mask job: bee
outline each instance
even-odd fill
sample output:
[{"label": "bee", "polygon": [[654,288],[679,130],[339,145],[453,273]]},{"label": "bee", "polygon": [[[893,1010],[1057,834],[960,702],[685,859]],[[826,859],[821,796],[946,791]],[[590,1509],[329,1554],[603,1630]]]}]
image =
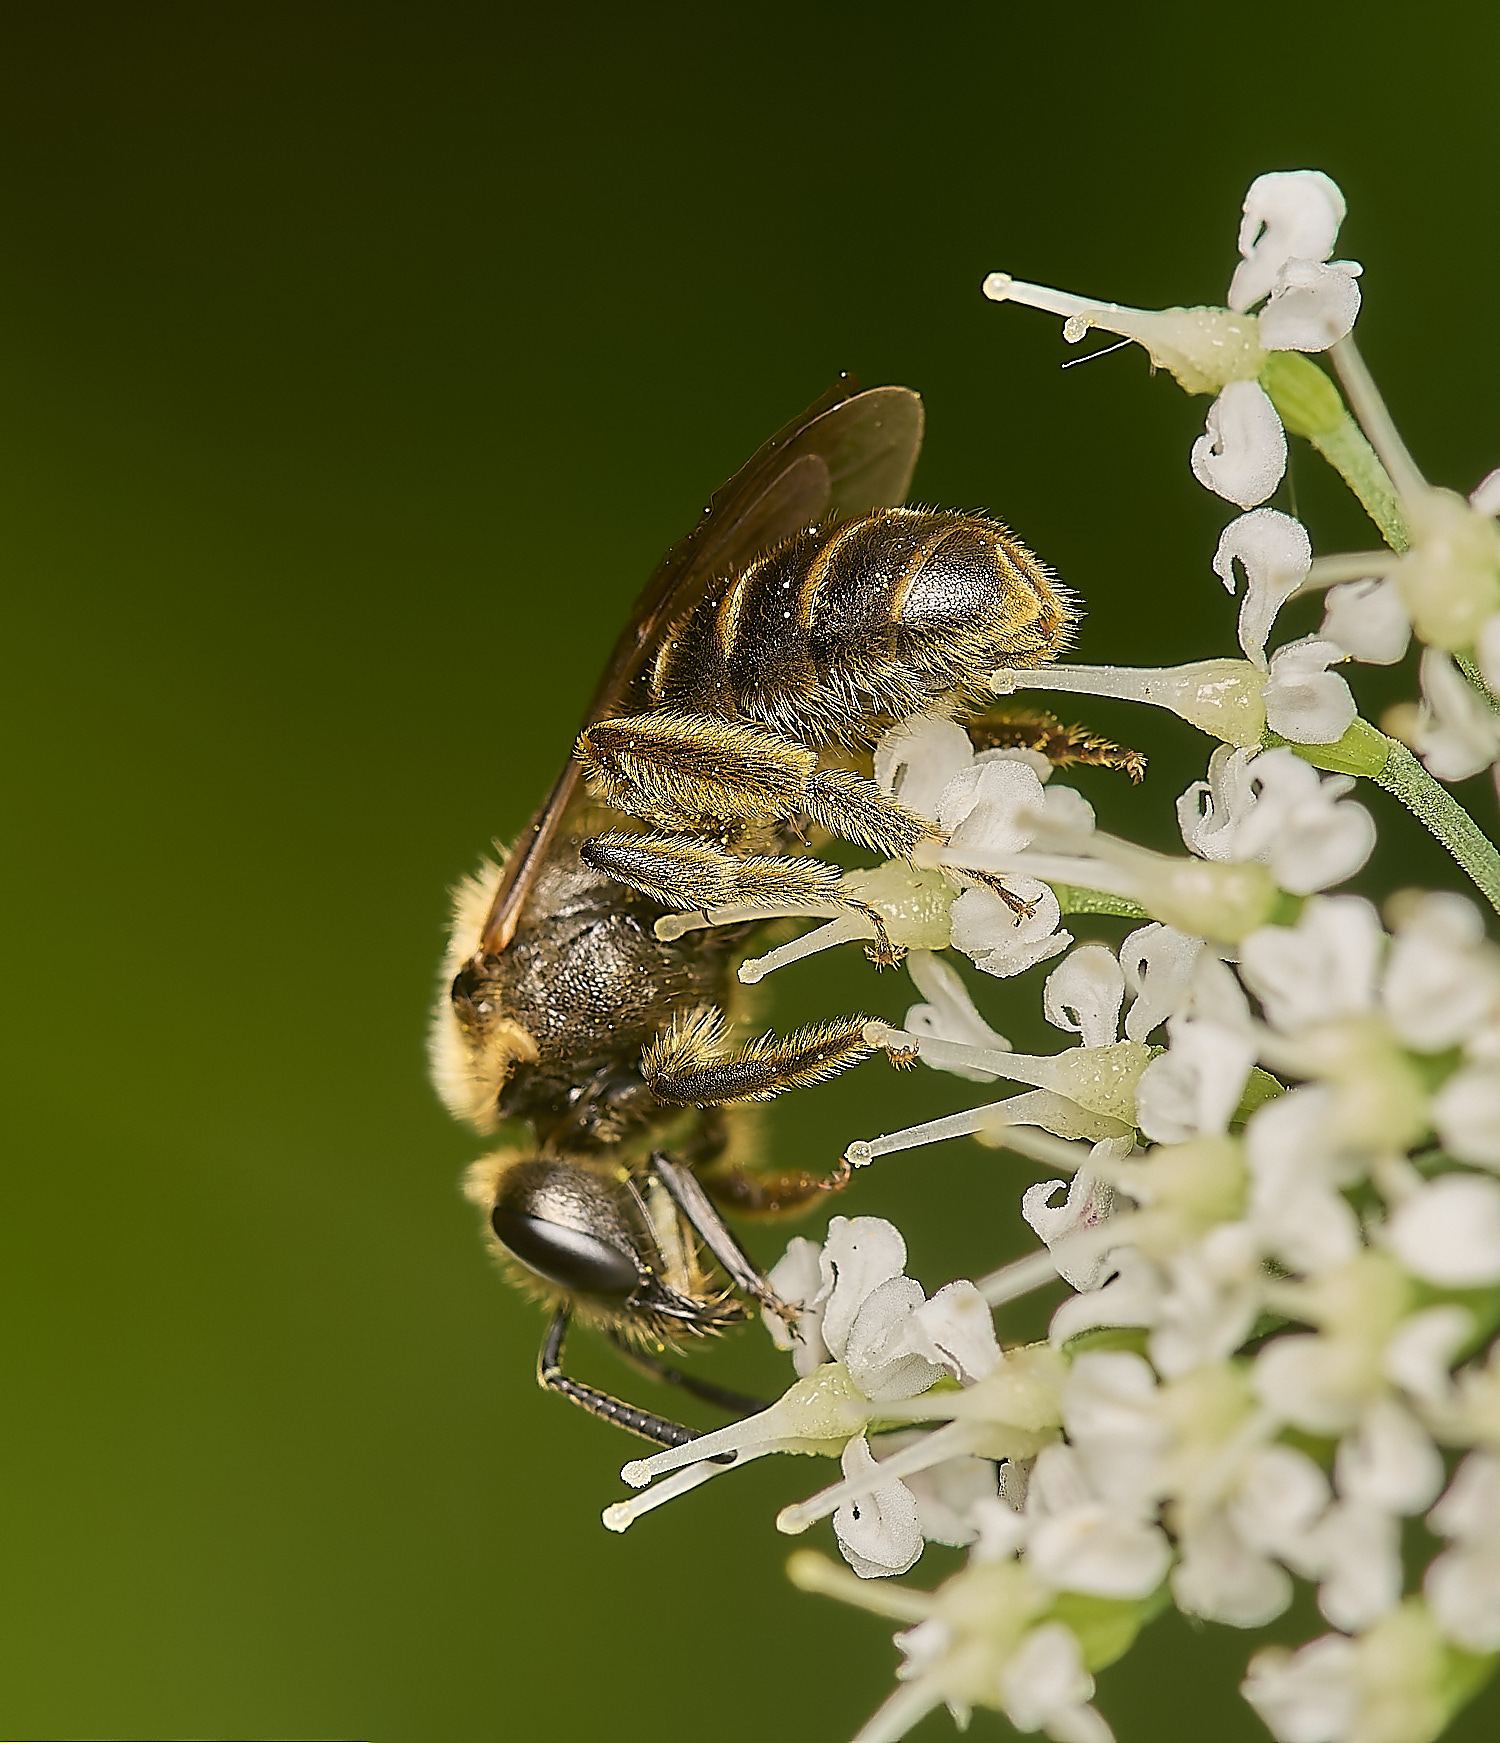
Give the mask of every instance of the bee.
[{"label": "bee", "polygon": [[[866,920],[877,965],[897,960],[879,915],[840,886],[841,869],[804,851],[810,830],[899,860],[939,831],[877,787],[868,774],[871,745],[903,719],[935,712],[970,721],[985,714],[992,669],[1050,660],[1068,644],[1078,611],[1066,588],[1003,524],[979,515],[903,507],[924,427],[920,398],[901,386],[857,392],[846,379],[757,451],[652,574],[610,658],[568,762],[517,845],[459,890],[432,1034],[434,1081],[453,1115],[485,1133],[504,1123],[527,1134],[476,1163],[466,1184],[501,1268],[552,1312],[537,1368],[540,1385],[657,1445],[681,1444],[689,1430],[563,1373],[563,1341],[572,1318],[597,1328],[639,1366],[739,1414],[755,1403],[665,1366],[661,1359],[761,1308],[792,1318],[723,1219],[803,1210],[840,1180],[758,1159],[748,1127],[755,1103],[838,1075],[871,1055],[859,1014],[745,1042],[734,1040],[734,967],[754,922],[658,936],[663,910],[853,908]],[[1110,761],[1101,743],[1039,716],[992,722],[989,742],[1031,742],[1059,760]]]}]

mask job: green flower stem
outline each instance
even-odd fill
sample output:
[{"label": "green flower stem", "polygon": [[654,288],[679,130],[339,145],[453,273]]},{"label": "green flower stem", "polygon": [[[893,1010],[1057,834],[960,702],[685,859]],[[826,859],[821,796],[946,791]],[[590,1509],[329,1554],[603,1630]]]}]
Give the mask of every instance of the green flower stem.
[{"label": "green flower stem", "polygon": [[1429,830],[1446,847],[1496,912],[1500,914],[1500,853],[1443,785],[1435,780],[1405,746],[1391,740],[1391,754],[1383,772],[1375,777],[1379,785],[1399,799]]},{"label": "green flower stem", "polygon": [[1347,409],[1334,382],[1309,357],[1295,351],[1269,352],[1259,380],[1289,432],[1305,437],[1343,477],[1392,549],[1402,553],[1410,547],[1410,537],[1391,476]]},{"label": "green flower stem", "polygon": [[1058,898],[1061,914],[1095,914],[1146,920],[1152,918],[1145,909],[1130,899],[1088,888],[1058,883],[1049,885]]},{"label": "green flower stem", "polygon": [[1500,699],[1493,693],[1471,654],[1459,653],[1455,655],[1456,662],[1465,677],[1478,693],[1493,710],[1500,712]]},{"label": "green flower stem", "polygon": [[1406,747],[1359,718],[1337,743],[1323,745],[1292,744],[1269,733],[1268,741],[1284,745],[1319,769],[1368,778],[1395,796],[1446,848],[1496,912],[1500,914],[1500,853],[1446,788],[1436,781]]}]

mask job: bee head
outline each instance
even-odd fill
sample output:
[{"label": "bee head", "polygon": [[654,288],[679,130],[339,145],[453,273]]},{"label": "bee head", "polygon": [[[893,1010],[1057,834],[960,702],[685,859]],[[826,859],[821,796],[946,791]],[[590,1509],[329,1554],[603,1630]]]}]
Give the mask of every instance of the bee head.
[{"label": "bee head", "polygon": [[[671,1234],[665,1237],[654,1222],[668,1207],[648,1204],[634,1181],[596,1158],[519,1156],[504,1153],[476,1162],[468,1177],[465,1194],[484,1212],[496,1251],[533,1295],[552,1303],[564,1298],[597,1322],[642,1326],[663,1339],[710,1331],[745,1316],[740,1304],[710,1286],[695,1265],[684,1271],[682,1254],[691,1249],[692,1231],[678,1225],[674,1206]],[[663,1258],[663,1239],[680,1254],[675,1265]]]},{"label": "bee head", "polygon": [[498,1101],[517,1064],[537,1062],[539,1052],[534,1036],[506,1013],[499,988],[487,967],[487,959],[477,956],[465,960],[438,996],[430,1037],[430,1055],[434,1081],[450,1113],[486,1132],[498,1124]]}]

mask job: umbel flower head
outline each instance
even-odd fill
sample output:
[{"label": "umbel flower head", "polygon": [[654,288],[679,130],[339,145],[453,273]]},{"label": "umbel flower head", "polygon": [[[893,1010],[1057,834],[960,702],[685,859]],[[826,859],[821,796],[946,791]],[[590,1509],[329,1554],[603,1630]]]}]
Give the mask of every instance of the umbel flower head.
[{"label": "umbel flower head", "polygon": [[[1090,803],[1034,750],[982,749],[942,711],[903,722],[874,748],[874,779],[935,827],[917,857],[846,875],[903,950],[914,996],[901,1021],[871,1021],[868,1042],[968,1085],[968,1107],[897,1131],[850,1136],[848,1167],[899,1167],[904,1152],[970,1135],[1011,1170],[1031,1249],[984,1275],[929,1290],[908,1272],[905,1239],[885,1218],[833,1216],[821,1238],[794,1237],[770,1278],[797,1318],[764,1321],[791,1366],[783,1396],[744,1420],[625,1465],[632,1493],[604,1514],[615,1530],[754,1459],[784,1452],[827,1457],[826,1478],[775,1520],[783,1534],[825,1533],[845,1565],[805,1547],[788,1564],[795,1583],[899,1624],[897,1682],[855,1743],[892,1743],[940,1705],[962,1726],[980,1706],[1059,1743],[1109,1743],[1094,1679],[1166,1605],[1217,1628],[1261,1628],[1307,1591],[1327,1630],[1296,1648],[1247,1649],[1241,1691],[1278,1743],[1432,1743],[1500,1662],[1500,952],[1467,894],[1394,890],[1381,906],[1342,887],[1372,864],[1384,787],[1430,827],[1492,910],[1500,911],[1500,854],[1435,778],[1459,779],[1500,759],[1500,489],[1493,474],[1467,499],[1428,486],[1404,451],[1350,337],[1360,304],[1359,267],[1333,258],[1345,201],[1326,175],[1301,170],[1259,177],[1248,192],[1225,307],[1137,311],[991,276],[988,295],[1064,315],[1072,341],[1094,325],[1138,341],[1190,391],[1216,394],[1191,469],[1238,508],[1202,568],[1239,599],[1238,650],[1171,667],[1045,666],[992,674],[996,697],[1035,687],[1163,707],[1212,740],[1199,781],[1141,802],[1177,825],[1183,851],[1167,853],[1098,826]],[[1298,518],[1266,503],[1283,475],[1288,434],[1309,439],[1349,481],[1391,548],[1321,557]],[[1400,659],[1419,640],[1422,699],[1392,721],[1426,764],[1359,716],[1348,673]],[[740,969],[747,982],[871,932],[863,917],[829,910],[829,922]],[[1059,1045],[1023,1054],[1005,1038],[1004,1003],[1035,994]],[[1043,1288],[1059,1292],[1045,1340],[1017,1343],[1006,1324],[1010,1305]],[[1327,591],[1319,631],[1275,644],[1277,616],[1301,595]],[[965,1550],[963,1567],[926,1590],[903,1582],[933,1542]],[[747,918],[739,910],[663,918],[662,932]],[[1306,353],[1329,352],[1355,416]]]}]

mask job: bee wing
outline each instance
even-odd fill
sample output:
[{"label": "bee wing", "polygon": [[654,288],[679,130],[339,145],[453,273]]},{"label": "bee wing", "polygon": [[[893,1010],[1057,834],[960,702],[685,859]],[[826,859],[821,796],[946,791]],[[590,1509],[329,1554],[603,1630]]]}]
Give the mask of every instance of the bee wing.
[{"label": "bee wing", "polygon": [[[904,501],[921,443],[924,414],[919,396],[902,386],[855,392],[853,379],[847,377],[769,440],[714,496],[694,528],[667,553],[645,586],[609,660],[584,719],[585,726],[616,712],[653,654],[660,635],[698,602],[714,579],[833,511],[851,516]],[[484,927],[481,950],[489,955],[509,944],[527,895],[578,787],[580,768],[570,759],[508,860]]]}]

